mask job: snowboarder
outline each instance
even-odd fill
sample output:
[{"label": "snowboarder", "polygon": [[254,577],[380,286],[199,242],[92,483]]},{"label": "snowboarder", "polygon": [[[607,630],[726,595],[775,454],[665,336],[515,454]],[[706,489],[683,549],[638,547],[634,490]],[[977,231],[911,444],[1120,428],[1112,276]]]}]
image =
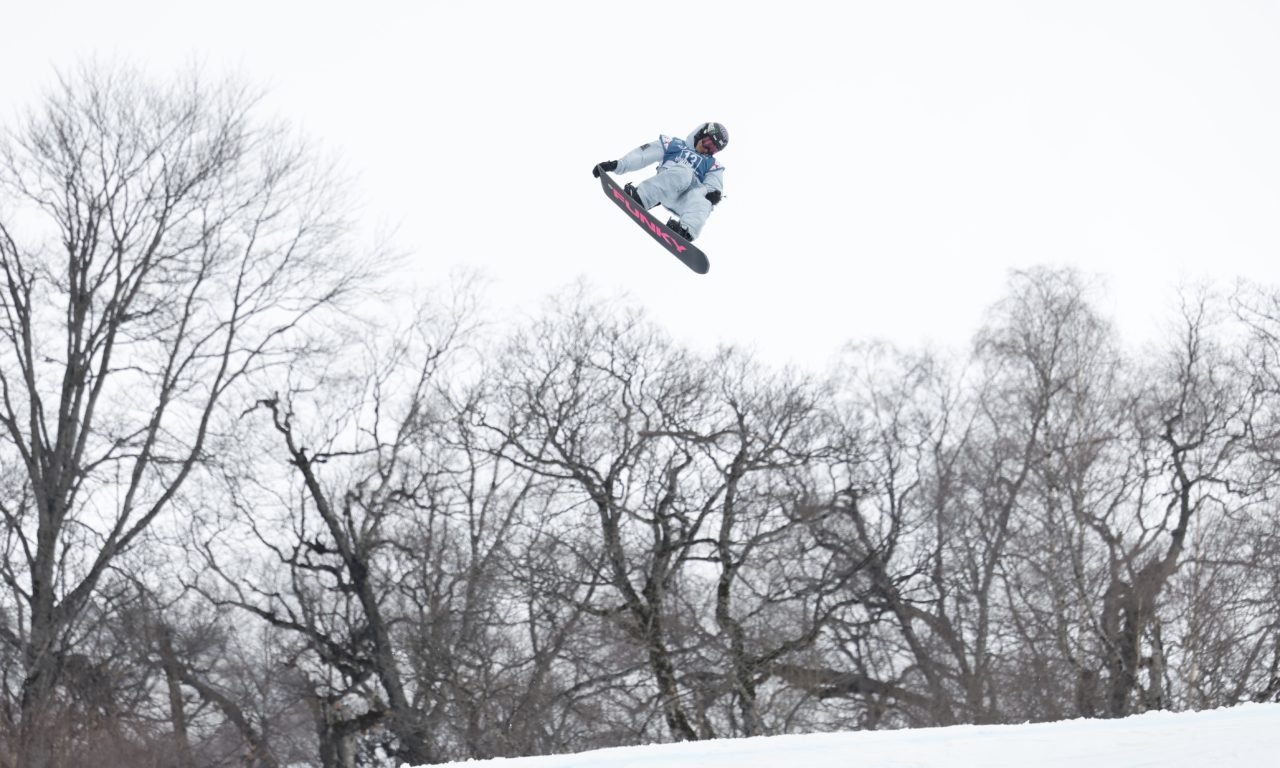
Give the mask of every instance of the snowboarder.
[{"label": "snowboarder", "polygon": [[708,122],[699,125],[685,140],[662,135],[657,143],[646,143],[629,152],[620,159],[601,162],[592,170],[597,179],[603,171],[613,171],[623,174],[660,162],[657,173],[637,186],[627,183],[624,190],[646,210],[660,203],[680,218],[670,220],[666,225],[690,241],[697,237],[715,205],[721,200],[723,189],[723,167],[712,156],[727,145],[729,136],[723,124]]}]

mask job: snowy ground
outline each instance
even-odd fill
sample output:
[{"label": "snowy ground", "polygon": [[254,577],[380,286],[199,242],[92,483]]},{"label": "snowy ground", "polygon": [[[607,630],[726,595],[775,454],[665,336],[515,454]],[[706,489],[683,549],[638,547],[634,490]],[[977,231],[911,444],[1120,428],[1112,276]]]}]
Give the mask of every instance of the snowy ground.
[{"label": "snowy ground", "polygon": [[1244,768],[1280,766],[1280,704],[1257,704],[1197,713],[1151,713],[1122,720],[1079,720],[1056,723],[1007,726],[963,726],[948,728],[787,736],[611,749],[571,755],[455,763],[468,768],[695,768],[847,768],[854,765],[869,768],[1136,768]]}]

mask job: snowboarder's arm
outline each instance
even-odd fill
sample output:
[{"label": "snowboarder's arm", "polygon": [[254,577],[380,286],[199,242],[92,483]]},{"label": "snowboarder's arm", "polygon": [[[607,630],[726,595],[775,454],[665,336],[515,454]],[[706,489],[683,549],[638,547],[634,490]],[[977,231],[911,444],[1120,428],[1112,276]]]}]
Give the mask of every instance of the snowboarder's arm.
[{"label": "snowboarder's arm", "polygon": [[701,188],[699,190],[713,206],[717,205],[720,201],[722,196],[724,186],[723,177],[723,166],[716,164],[711,171],[707,172],[703,180]]},{"label": "snowboarder's arm", "polygon": [[723,193],[724,186],[723,175],[723,167],[717,164],[711,171],[707,172],[703,180],[703,184],[709,192],[713,190]]},{"label": "snowboarder's arm", "polygon": [[661,142],[649,142],[634,149],[619,159],[616,172],[622,174],[635,171],[658,162],[663,159],[664,151]]}]

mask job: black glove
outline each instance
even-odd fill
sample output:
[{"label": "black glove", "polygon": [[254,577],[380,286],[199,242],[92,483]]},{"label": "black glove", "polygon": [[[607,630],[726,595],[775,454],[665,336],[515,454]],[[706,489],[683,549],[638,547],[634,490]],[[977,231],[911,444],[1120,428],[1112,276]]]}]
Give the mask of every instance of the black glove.
[{"label": "black glove", "polygon": [[615,170],[618,164],[617,160],[607,160],[596,165],[593,169],[593,176],[599,178],[601,172],[606,171],[610,172]]},{"label": "black glove", "polygon": [[720,202],[722,195],[721,190],[713,189],[705,195],[706,199],[714,206]]}]

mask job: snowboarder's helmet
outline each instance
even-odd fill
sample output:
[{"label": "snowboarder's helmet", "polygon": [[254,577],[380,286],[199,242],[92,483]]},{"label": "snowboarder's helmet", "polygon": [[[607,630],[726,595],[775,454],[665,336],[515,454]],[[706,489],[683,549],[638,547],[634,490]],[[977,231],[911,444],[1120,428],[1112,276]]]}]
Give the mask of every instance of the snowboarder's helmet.
[{"label": "snowboarder's helmet", "polygon": [[710,138],[714,143],[717,151],[724,149],[728,142],[729,138],[727,131],[723,125],[715,122],[710,122],[702,124],[695,133],[694,142],[695,147],[704,138]]}]

